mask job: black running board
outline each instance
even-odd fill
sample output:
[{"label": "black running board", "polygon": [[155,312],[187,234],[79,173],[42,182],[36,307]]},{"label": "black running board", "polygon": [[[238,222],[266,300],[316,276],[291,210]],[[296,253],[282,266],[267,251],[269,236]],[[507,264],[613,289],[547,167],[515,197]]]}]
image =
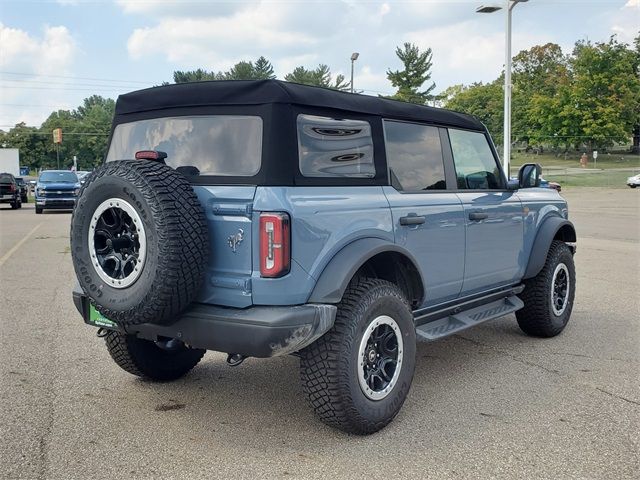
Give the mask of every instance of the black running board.
[{"label": "black running board", "polygon": [[515,294],[501,299],[438,319],[431,321],[416,328],[416,332],[418,340],[429,341],[437,340],[454,334],[484,322],[490,320],[512,313],[520,309],[525,305]]}]

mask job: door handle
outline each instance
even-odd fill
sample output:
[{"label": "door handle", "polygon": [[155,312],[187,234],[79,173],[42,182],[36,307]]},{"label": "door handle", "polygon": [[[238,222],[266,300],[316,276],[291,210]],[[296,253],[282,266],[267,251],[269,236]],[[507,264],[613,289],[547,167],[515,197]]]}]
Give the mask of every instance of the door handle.
[{"label": "door handle", "polygon": [[489,215],[487,213],[479,212],[471,212],[473,213],[469,213],[469,219],[474,221],[478,221],[487,219]]},{"label": "door handle", "polygon": [[405,226],[416,225],[424,224],[426,219],[424,216],[418,216],[414,214],[412,216],[410,213],[410,215],[403,217],[402,216],[399,220],[401,225]]}]

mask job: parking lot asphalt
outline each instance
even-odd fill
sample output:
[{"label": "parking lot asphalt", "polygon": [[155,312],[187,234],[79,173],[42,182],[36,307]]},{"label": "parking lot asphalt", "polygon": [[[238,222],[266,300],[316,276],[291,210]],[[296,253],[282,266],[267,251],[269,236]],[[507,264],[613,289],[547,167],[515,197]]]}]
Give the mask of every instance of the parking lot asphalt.
[{"label": "parking lot asphalt", "polygon": [[564,191],[578,232],[577,293],[572,319],[562,335],[545,341],[522,335],[512,314],[437,343],[419,344],[414,384],[401,413],[389,427],[369,437],[348,436],[321,424],[306,404],[299,384],[297,358],[249,359],[240,367],[227,367],[224,355],[208,352],[201,364],[182,380],[156,385],[129,375],[113,364],[96,330],[83,324],[70,299],[74,276],[69,250],[69,213],[55,212],[35,216],[32,203],[18,211],[0,208],[0,478],[58,479],[129,478],[231,478],[235,479],[292,478],[398,479],[403,478],[640,478],[640,191],[627,189],[611,190],[586,188]]}]

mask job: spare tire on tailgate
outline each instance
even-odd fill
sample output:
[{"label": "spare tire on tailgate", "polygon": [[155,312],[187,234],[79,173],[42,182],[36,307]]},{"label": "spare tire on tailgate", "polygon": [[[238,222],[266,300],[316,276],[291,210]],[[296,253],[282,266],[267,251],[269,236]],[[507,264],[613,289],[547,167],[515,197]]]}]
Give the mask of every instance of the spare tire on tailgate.
[{"label": "spare tire on tailgate", "polygon": [[105,163],[88,177],[81,191],[71,221],[71,253],[78,280],[83,290],[101,314],[123,326],[145,323],[168,324],[178,319],[179,315],[195,297],[201,287],[208,258],[208,234],[203,209],[190,183],[179,173],[162,163],[144,160],[123,160]]}]

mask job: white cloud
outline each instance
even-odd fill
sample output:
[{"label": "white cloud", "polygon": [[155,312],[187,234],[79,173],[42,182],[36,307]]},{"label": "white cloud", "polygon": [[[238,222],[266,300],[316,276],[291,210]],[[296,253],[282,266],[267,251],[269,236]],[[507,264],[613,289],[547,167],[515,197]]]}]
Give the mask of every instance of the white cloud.
[{"label": "white cloud", "polygon": [[134,60],[153,54],[163,54],[169,61],[178,65],[200,65],[218,69],[228,68],[240,58],[257,58],[259,51],[273,51],[281,48],[290,53],[299,54],[306,52],[311,44],[315,43],[314,39],[304,31],[286,30],[282,22],[282,7],[261,5],[255,8],[247,8],[235,12],[229,16],[218,16],[198,18],[188,17],[162,17],[155,26],[135,29],[127,43],[128,52]]},{"label": "white cloud", "polygon": [[[73,63],[77,49],[76,43],[68,29],[63,26],[45,26],[42,37],[38,38],[22,30],[10,27],[0,23],[0,69],[11,74],[1,74],[1,100],[4,105],[0,114],[0,125],[11,125],[21,121],[37,125],[52,109],[50,104],[69,94],[64,88],[50,88],[50,79],[45,75],[63,75],[68,74]],[[34,108],[30,105],[43,105],[43,108]]]},{"label": "white cloud", "polygon": [[618,36],[619,40],[626,43],[631,43],[635,37],[640,34],[640,0],[628,0],[626,4],[616,12],[611,15],[610,27],[612,32]]}]

